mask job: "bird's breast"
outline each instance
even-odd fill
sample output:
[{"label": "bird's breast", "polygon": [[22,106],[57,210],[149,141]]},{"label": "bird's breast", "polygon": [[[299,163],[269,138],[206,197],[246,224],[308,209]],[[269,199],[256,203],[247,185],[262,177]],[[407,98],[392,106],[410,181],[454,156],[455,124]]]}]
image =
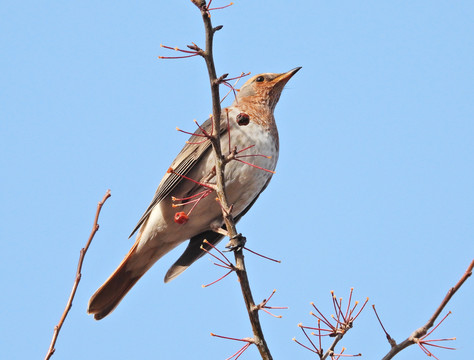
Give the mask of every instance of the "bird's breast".
[{"label": "bird's breast", "polygon": [[[226,186],[226,190],[230,203],[234,204],[234,210],[237,215],[242,211],[258,196],[272,176],[277,164],[278,156],[278,139],[273,131],[269,131],[260,124],[251,121],[246,125],[240,126],[236,120],[234,123],[230,123],[230,137],[226,134],[221,137],[222,150],[223,154],[227,154],[235,148],[237,152],[234,159],[227,163],[225,171]],[[231,122],[235,117],[231,116]]]}]

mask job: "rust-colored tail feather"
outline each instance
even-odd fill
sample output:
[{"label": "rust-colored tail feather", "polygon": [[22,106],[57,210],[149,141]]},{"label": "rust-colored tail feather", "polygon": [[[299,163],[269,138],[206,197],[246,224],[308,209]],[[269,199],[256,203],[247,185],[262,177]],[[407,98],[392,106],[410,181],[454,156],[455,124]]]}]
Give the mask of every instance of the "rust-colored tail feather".
[{"label": "rust-colored tail feather", "polygon": [[127,262],[135,252],[138,244],[138,241],[137,241],[122,262],[110,277],[106,281],[94,294],[90,299],[87,312],[90,314],[94,314],[94,319],[99,320],[105,317],[112,312],[128,292],[142,276],[148,268],[144,268],[143,271],[132,270],[134,271],[127,270]]}]

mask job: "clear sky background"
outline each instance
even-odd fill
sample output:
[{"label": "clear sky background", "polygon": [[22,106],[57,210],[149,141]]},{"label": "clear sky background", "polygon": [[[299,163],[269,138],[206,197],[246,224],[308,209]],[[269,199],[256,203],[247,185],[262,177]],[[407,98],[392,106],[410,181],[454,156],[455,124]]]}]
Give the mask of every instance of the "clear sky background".
[{"label": "clear sky background", "polygon": [[[355,288],[354,298],[375,304],[389,333],[399,342],[427,321],[448,290],[459,279],[474,256],[474,21],[474,3],[469,1],[237,1],[233,7],[212,13],[213,25],[225,25],[215,38],[215,57],[218,74],[283,72],[302,65],[283,93],[275,113],[280,132],[281,152],[276,175],[258,202],[238,226],[252,249],[282,260],[280,265],[250,255],[246,256],[255,298],[260,301],[277,289],[271,305],[290,307],[280,320],[261,314],[262,324],[275,359],[314,359],[314,355],[290,341],[294,336],[303,341],[297,323],[314,324],[309,314],[311,300],[331,315],[330,289],[346,299],[350,286]],[[252,336],[239,287],[233,275],[206,290],[200,287],[223,274],[205,257],[171,283],[163,284],[163,275],[184,248],[180,247],[156,264],[109,317],[97,323],[85,313],[88,299],[120,262],[134,241],[126,239],[149,203],[164,172],[188,138],[174,128],[194,129],[193,119],[206,120],[211,108],[207,76],[203,59],[157,60],[158,55],[175,55],[161,48],[159,43],[182,47],[192,42],[205,44],[200,13],[189,1],[83,1],[79,2],[3,0],[0,5],[0,108],[1,190],[0,225],[1,247],[0,346],[3,359],[43,359],[73,283],[79,252],[89,236],[96,205],[109,187],[113,192],[100,217],[101,227],[85,259],[82,278],[73,307],[59,337],[55,359],[226,359],[242,344],[210,337],[209,332],[236,337]],[[470,279],[446,308],[454,312],[431,338],[458,337],[451,345],[458,351],[436,350],[435,355],[444,360],[472,358],[474,325],[473,311],[474,279]],[[380,359],[390,348],[369,306],[342,342],[348,353],[362,353],[365,359]],[[414,345],[396,359],[425,359],[425,355]],[[258,359],[257,349],[251,347],[241,359]]]}]

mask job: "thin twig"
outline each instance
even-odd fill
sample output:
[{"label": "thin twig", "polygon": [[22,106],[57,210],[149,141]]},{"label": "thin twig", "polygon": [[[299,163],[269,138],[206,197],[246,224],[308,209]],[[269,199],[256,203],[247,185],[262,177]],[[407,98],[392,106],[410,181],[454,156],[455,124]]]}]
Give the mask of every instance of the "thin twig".
[{"label": "thin twig", "polygon": [[334,354],[334,351],[335,347],[339,341],[343,338],[344,334],[343,333],[339,333],[335,338],[332,344],[329,348],[321,358],[321,360],[325,360],[326,359],[333,354]]},{"label": "thin twig", "polygon": [[[226,162],[226,158],[222,155],[220,139],[220,124],[221,114],[219,86],[225,77],[217,77],[215,67],[213,56],[213,39],[214,33],[222,27],[213,28],[205,0],[191,0],[200,9],[205,29],[206,46],[205,50],[200,52],[206,63],[211,87],[213,113],[212,118],[213,125],[216,130],[211,138],[210,138],[215,156],[216,164],[215,169],[217,189],[216,191],[222,210],[224,221],[231,240],[236,239],[238,235],[227,198],[225,190],[225,180],[224,173]],[[235,265],[237,274],[253,331],[254,337],[254,341],[260,353],[262,359],[267,360],[273,359],[266,343],[260,323],[258,309],[254,302],[247,275],[242,248],[234,251],[236,261]]]},{"label": "thin twig", "polygon": [[386,336],[387,340],[391,346],[392,347],[396,346],[397,345],[396,342],[389,334],[386,330],[382,323],[382,322],[375,308],[375,305],[372,305],[373,310],[381,327],[384,332]]},{"label": "thin twig", "polygon": [[107,191],[102,200],[98,204],[94,221],[91,233],[85,247],[81,249],[75,279],[68,301],[60,319],[58,323],[54,328],[52,340],[45,358],[47,360],[51,358],[55,351],[55,346],[59,333],[68,314],[72,306],[72,303],[76,293],[77,288],[81,279],[82,274],[81,273],[83,261],[89,247],[95,235],[99,228],[98,220],[101,209],[105,202],[111,195],[110,190]]},{"label": "thin twig", "polygon": [[472,260],[465,273],[455,285],[455,286],[449,289],[445,297],[433,314],[427,323],[423,326],[417,329],[406,339],[402,342],[392,347],[392,349],[384,356],[382,360],[387,360],[391,359],[398,353],[407,347],[411,345],[415,344],[418,339],[427,334],[428,330],[434,325],[434,323],[440,314],[451,299],[452,297],[472,274],[474,266],[474,260]]}]

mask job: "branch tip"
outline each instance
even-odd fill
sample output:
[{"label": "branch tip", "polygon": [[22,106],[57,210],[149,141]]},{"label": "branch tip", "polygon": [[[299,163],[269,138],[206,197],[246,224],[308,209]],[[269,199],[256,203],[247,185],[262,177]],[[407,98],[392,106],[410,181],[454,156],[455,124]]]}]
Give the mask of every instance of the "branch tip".
[{"label": "branch tip", "polygon": [[75,297],[78,286],[82,276],[81,272],[84,259],[87,252],[95,235],[99,229],[98,222],[99,216],[102,208],[108,198],[111,197],[111,192],[109,188],[103,197],[101,201],[98,202],[93,225],[92,230],[86,243],[84,247],[81,249],[76,272],[75,280],[71,291],[65,308],[57,325],[55,325],[52,339],[47,353],[44,360],[49,360],[55,352],[55,345],[61,329],[72,306],[73,301]]}]

